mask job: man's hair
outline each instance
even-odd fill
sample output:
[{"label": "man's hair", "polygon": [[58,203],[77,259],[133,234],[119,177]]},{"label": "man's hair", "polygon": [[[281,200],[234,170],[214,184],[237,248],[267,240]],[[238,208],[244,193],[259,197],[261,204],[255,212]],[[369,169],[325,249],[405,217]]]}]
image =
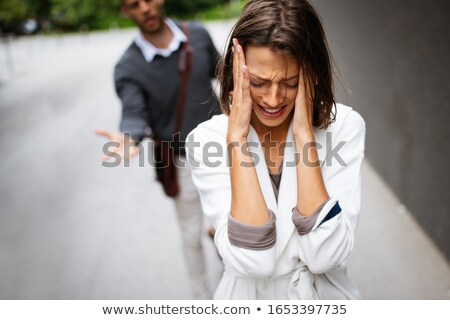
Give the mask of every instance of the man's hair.
[{"label": "man's hair", "polygon": [[245,51],[246,47],[250,45],[268,48],[274,52],[282,55],[295,57],[303,69],[305,80],[309,89],[307,93],[313,100],[313,125],[320,128],[326,128],[334,121],[335,115],[332,111],[335,101],[334,97],[332,61],[325,34],[318,14],[308,1],[304,0],[250,0],[245,6],[240,17],[234,26],[229,37],[224,56],[218,65],[218,77],[221,89],[220,97],[221,109],[226,114],[230,114],[230,92],[233,91],[232,42],[233,37],[237,39]]}]

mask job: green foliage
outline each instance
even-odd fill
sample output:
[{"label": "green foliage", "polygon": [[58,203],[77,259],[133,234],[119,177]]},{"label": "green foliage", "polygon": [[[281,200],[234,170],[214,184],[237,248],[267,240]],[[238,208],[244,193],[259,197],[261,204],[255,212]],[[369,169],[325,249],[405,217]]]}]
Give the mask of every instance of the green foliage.
[{"label": "green foliage", "polygon": [[104,21],[112,17],[119,17],[120,3],[118,0],[50,0],[51,6],[50,19],[60,27],[68,29],[75,28],[81,25],[85,25],[91,28],[95,28],[97,24],[96,21]]},{"label": "green foliage", "polygon": [[195,15],[195,19],[206,21],[222,20],[229,19],[237,18],[242,11],[243,7],[247,1],[241,1],[233,1],[213,7],[209,9],[204,10],[200,12]]},{"label": "green foliage", "polygon": [[194,14],[199,12],[205,9],[213,7],[230,1],[228,0],[171,0],[167,0],[165,3],[165,10],[168,15],[185,15]]},{"label": "green foliage", "polygon": [[41,0],[37,1],[29,0],[25,0],[28,10],[28,14],[29,14],[28,18],[33,17],[39,19],[46,19],[49,15],[51,7],[51,5],[50,0]]},{"label": "green foliage", "polygon": [[27,17],[28,13],[28,9],[26,1],[18,0],[0,0],[0,24],[11,25],[16,24],[22,21]]},{"label": "green foliage", "polygon": [[[120,15],[121,0],[0,0],[0,27],[5,26],[18,26],[26,20],[31,18],[36,19],[39,23],[43,23],[53,29],[73,30],[86,29],[106,29],[112,27],[116,27],[131,26],[133,24]],[[166,13],[171,16],[182,18],[191,18],[211,20],[212,19],[224,19],[234,17],[241,11],[239,5],[246,1],[232,0],[166,0],[165,5]],[[233,3],[232,7],[229,3]]]}]

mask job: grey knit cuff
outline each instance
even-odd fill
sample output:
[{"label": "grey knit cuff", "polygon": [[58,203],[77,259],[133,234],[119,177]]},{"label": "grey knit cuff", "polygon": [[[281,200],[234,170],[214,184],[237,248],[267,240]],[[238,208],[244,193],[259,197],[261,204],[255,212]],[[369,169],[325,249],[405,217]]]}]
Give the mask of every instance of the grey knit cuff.
[{"label": "grey knit cuff", "polygon": [[255,250],[265,250],[273,247],[276,241],[276,215],[269,209],[269,220],[264,226],[256,226],[244,224],[239,222],[230,215],[228,218],[228,236],[230,243],[234,246],[246,249]]},{"label": "grey knit cuff", "polygon": [[302,216],[296,205],[292,210],[292,220],[296,228],[299,235],[304,235],[310,232],[315,224],[319,215],[325,204],[330,200],[328,199],[313,212],[314,213],[307,217]]}]

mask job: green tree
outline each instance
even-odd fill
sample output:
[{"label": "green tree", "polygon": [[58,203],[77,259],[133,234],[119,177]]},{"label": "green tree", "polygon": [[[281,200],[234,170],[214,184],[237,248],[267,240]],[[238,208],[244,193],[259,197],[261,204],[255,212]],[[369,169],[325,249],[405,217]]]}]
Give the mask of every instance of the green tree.
[{"label": "green tree", "polygon": [[188,15],[197,13],[203,10],[217,5],[223,3],[230,1],[228,0],[170,0],[166,0],[165,5],[166,13],[170,15]]},{"label": "green tree", "polygon": [[0,24],[5,25],[14,25],[19,23],[27,17],[28,13],[27,1],[19,0],[0,0]]},{"label": "green tree", "polygon": [[51,20],[61,27],[70,28],[74,28],[81,24],[94,18],[95,10],[95,6],[94,1],[86,0],[51,0],[51,9],[50,16]]},{"label": "green tree", "polygon": [[103,19],[107,17],[118,17],[120,6],[120,1],[116,0],[50,0],[51,4],[51,8],[50,17],[52,21],[60,27],[67,28],[76,28],[81,25],[87,25],[92,28],[96,26],[96,20]]},{"label": "green tree", "polygon": [[48,20],[51,5],[50,0],[42,0],[38,1],[32,0],[0,0],[0,26],[8,27],[17,29],[26,19],[32,18],[38,21]]},{"label": "green tree", "polygon": [[[17,28],[27,19],[32,18],[41,23],[46,22],[45,25],[51,27],[68,30],[77,30],[82,26],[86,26],[90,29],[104,29],[114,25],[119,26],[132,25],[127,20],[120,16],[120,12],[121,0],[0,0],[0,27],[10,27]],[[168,15],[183,18],[189,18],[202,11],[213,7],[217,7],[216,11],[221,10],[218,5],[229,2],[231,0],[166,0],[165,8]]]},{"label": "green tree", "polygon": [[51,7],[51,3],[50,0],[41,0],[37,1],[33,0],[21,0],[26,3],[27,9],[29,16],[30,17],[34,17],[38,19],[39,20],[45,20],[49,18],[50,11]]}]

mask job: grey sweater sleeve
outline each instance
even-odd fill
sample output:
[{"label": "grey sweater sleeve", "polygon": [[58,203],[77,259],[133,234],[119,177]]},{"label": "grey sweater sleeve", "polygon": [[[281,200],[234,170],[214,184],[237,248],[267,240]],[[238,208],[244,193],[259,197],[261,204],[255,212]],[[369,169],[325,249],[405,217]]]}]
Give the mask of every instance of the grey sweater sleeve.
[{"label": "grey sweater sleeve", "polygon": [[273,247],[276,241],[276,215],[269,209],[269,220],[264,226],[254,226],[241,223],[234,219],[230,214],[228,218],[228,237],[231,244],[237,247],[253,250],[265,250]]},{"label": "grey sweater sleeve", "polygon": [[114,78],[116,91],[122,103],[122,116],[120,124],[120,131],[127,133],[136,141],[140,141],[144,138],[145,131],[148,125],[148,119],[149,113],[146,104],[146,99],[144,91],[134,80],[127,76],[126,66],[118,64],[115,69]]}]

